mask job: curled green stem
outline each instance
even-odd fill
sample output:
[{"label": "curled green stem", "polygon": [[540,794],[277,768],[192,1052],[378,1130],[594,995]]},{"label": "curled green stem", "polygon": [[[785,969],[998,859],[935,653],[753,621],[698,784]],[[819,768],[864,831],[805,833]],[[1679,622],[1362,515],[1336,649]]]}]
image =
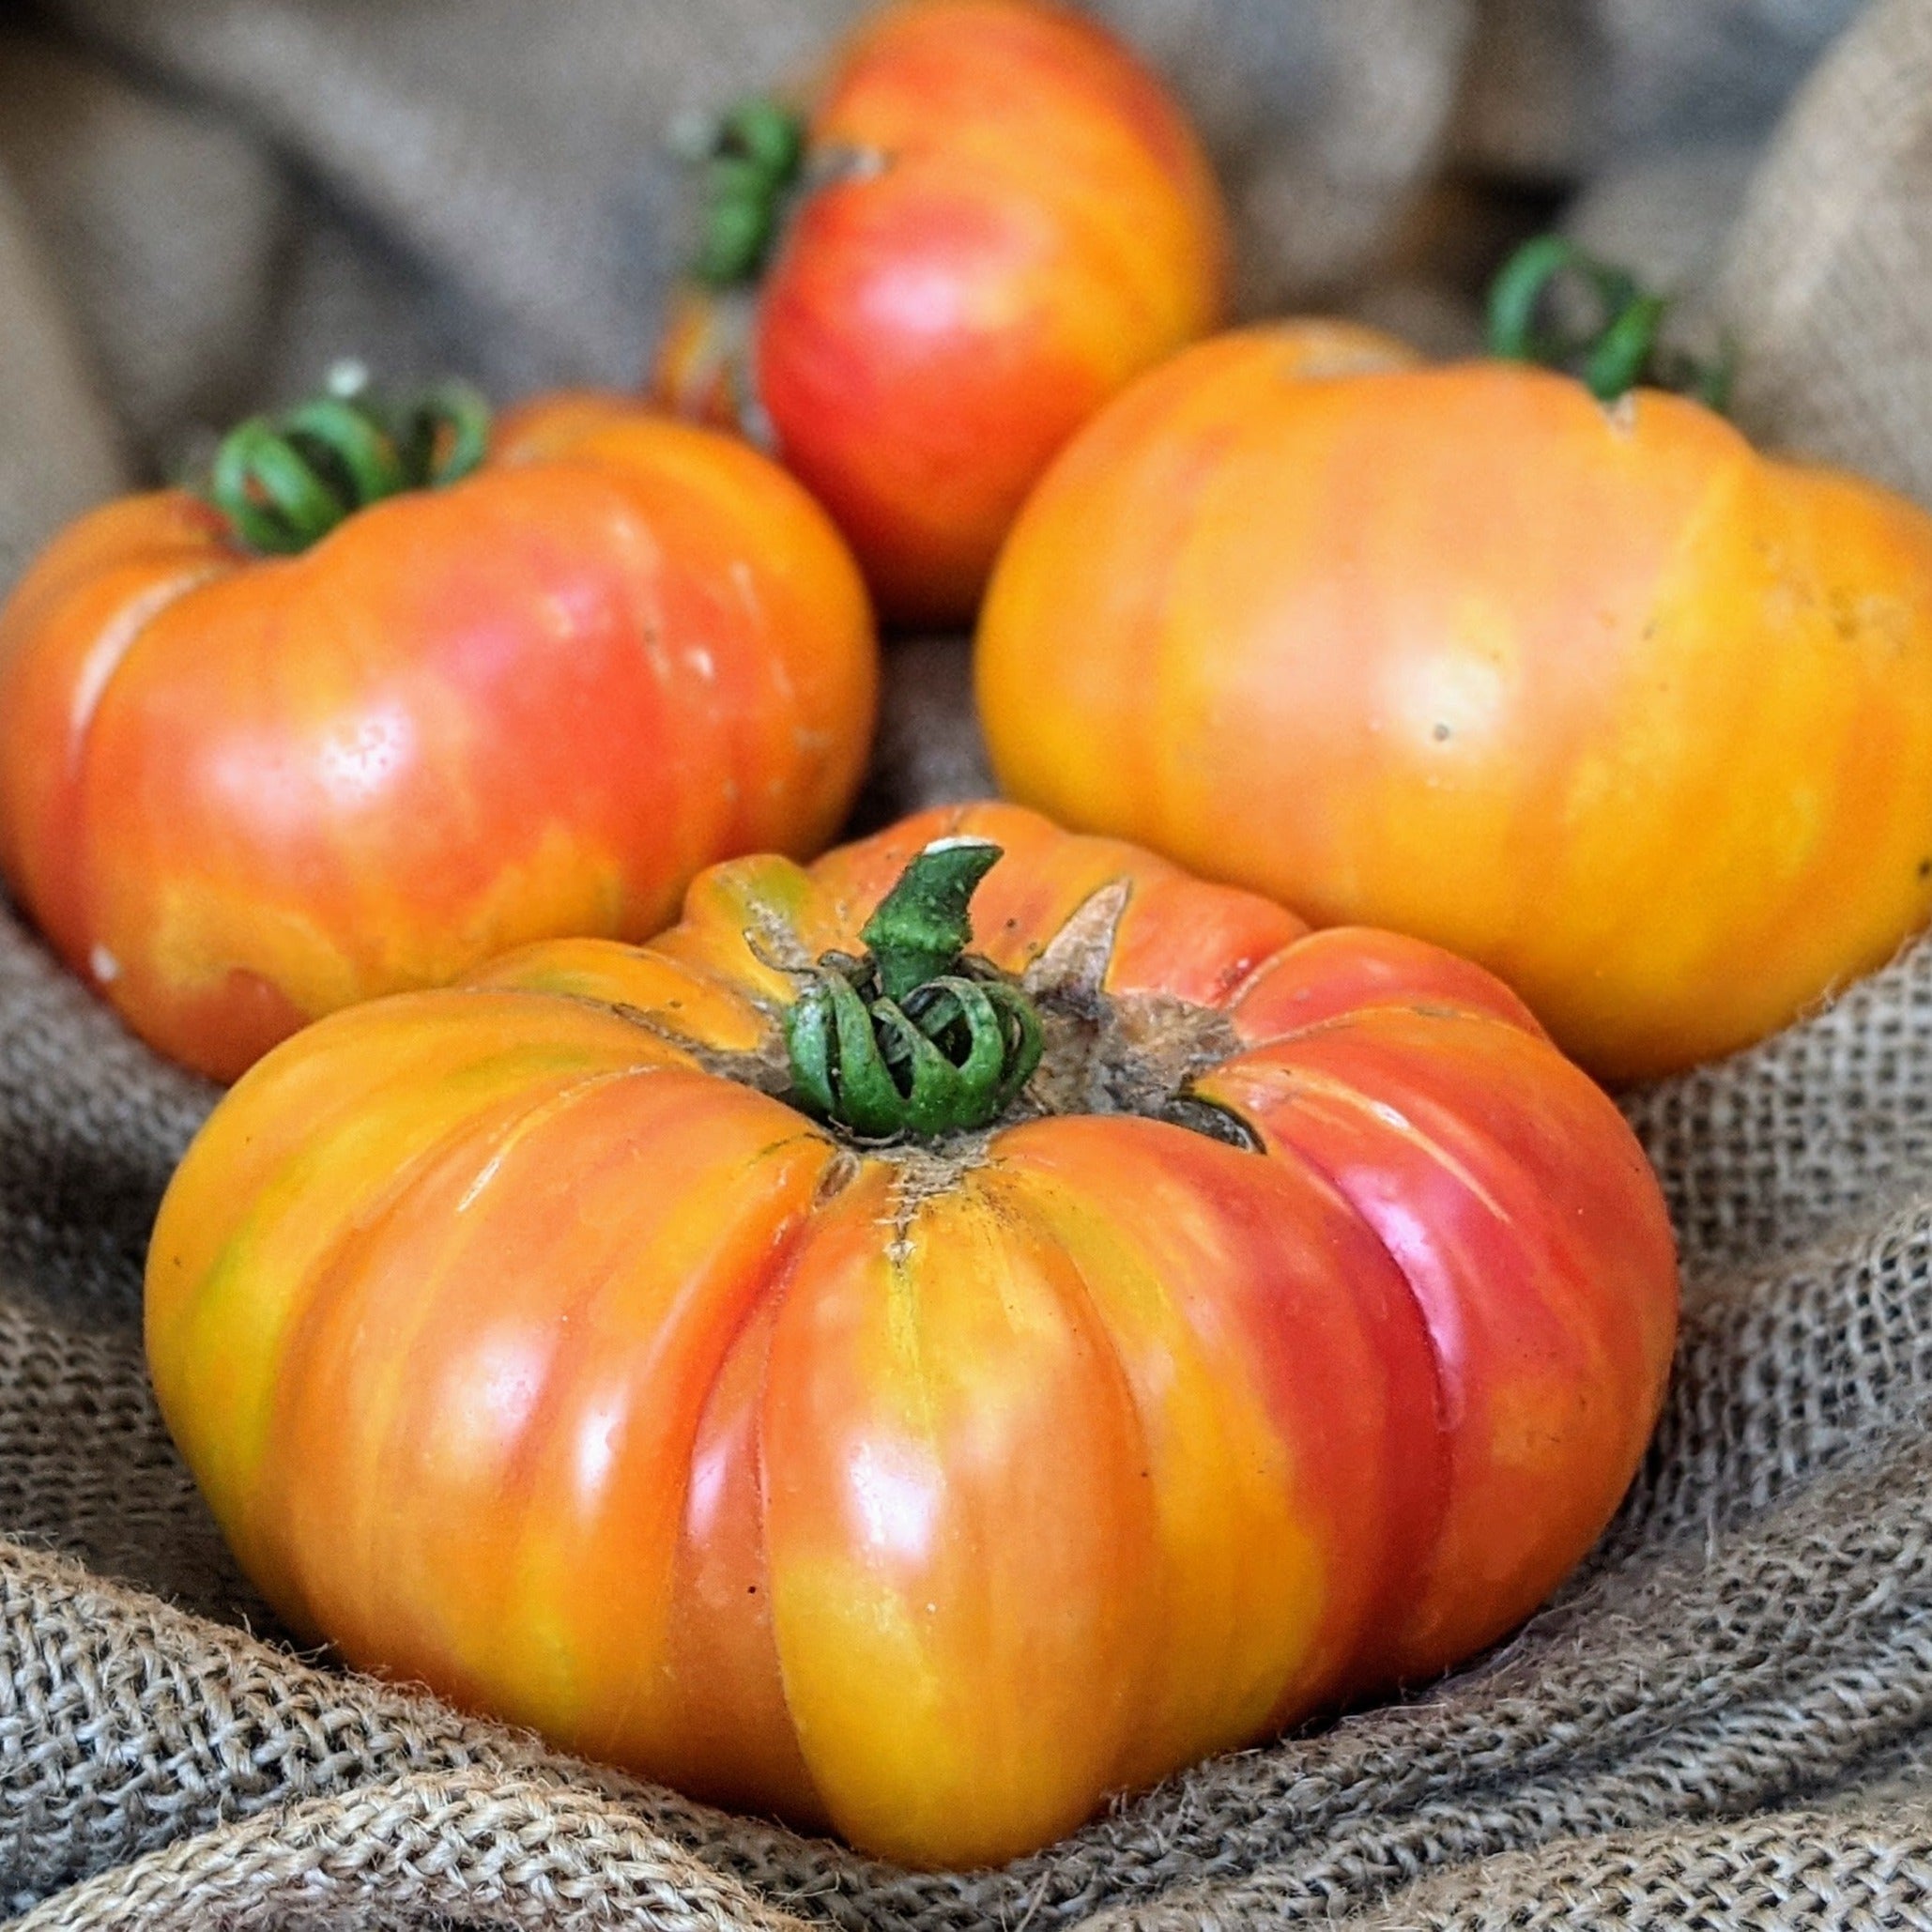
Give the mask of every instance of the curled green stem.
[{"label": "curled green stem", "polygon": [[[1540,363],[1573,374],[1602,401],[1611,403],[1641,384],[1678,391],[1721,412],[1727,404],[1736,359],[1728,343],[1715,357],[1696,358],[1668,345],[1664,333],[1669,299],[1645,288],[1627,270],[1596,258],[1564,236],[1545,235],[1525,243],[1505,265],[1492,285],[1488,306],[1488,344],[1493,356]],[[1596,311],[1594,323],[1579,332],[1561,330],[1543,321],[1552,293],[1564,283],[1588,290]]]},{"label": "curled green stem", "polygon": [[783,224],[786,210],[803,175],[806,146],[805,117],[778,100],[760,96],[742,100],[721,116],[702,124],[677,144],[682,154],[703,170],[703,206],[698,243],[692,268],[697,279],[713,288],[728,288],[756,281],[766,265]]},{"label": "curled green stem", "polygon": [[207,498],[224,515],[238,541],[259,553],[283,556],[305,550],[356,513],[392,495],[452,483],[478,468],[486,452],[490,422],[487,403],[469,386],[450,381],[393,406],[364,393],[325,393],[277,415],[252,418],[229,433],[216,452],[206,488]]},{"label": "curled green stem", "polygon": [[972,935],[968,901],[1002,849],[978,838],[937,841],[915,856],[861,931],[868,951],[861,959],[827,953],[807,978],[785,1022],[795,1098],[808,1111],[866,1139],[930,1138],[987,1127],[1004,1112],[1037,1066],[1044,1043],[1040,1020],[1027,994],[986,962],[964,956]]}]

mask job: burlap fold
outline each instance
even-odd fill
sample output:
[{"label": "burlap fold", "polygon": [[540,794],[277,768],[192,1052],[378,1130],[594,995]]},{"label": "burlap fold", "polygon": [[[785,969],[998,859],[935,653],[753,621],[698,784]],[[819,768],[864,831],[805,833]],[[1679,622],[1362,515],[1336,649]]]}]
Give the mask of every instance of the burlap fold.
[{"label": "burlap fold", "polygon": [[[1763,1048],[1624,1099],[1667,1188],[1687,1268],[1684,1341],[1657,1443],[1617,1524],[1560,1598],[1493,1655],[1415,1696],[1196,1768],[1004,1871],[914,1877],[556,1756],[532,1740],[294,1651],[235,1567],[159,1422],[139,1354],[140,1257],[159,1191],[214,1094],[134,1044],[9,915],[0,919],[0,1894],[29,1927],[1194,1927],[1347,1918],[1368,1928],[1932,1924],[1932,943],[1920,947]],[[655,142],[668,114],[768,79],[854,9],[848,0],[578,0],[542,18],[506,0],[54,0],[0,26],[0,583],[79,504],[190,455],[212,424],[357,351],[407,375],[453,359],[501,387],[634,374],[677,245],[676,182]],[[1743,345],[1742,420],[1757,435],[1863,467],[1932,499],[1932,0],[1118,0],[1109,10],[1173,70],[1215,141],[1242,222],[1250,306],[1321,301],[1420,317],[1445,345],[1468,340],[1480,277],[1523,223],[1552,211],[1682,283]],[[962,644],[895,646],[887,719],[861,820],[985,789]]]}]

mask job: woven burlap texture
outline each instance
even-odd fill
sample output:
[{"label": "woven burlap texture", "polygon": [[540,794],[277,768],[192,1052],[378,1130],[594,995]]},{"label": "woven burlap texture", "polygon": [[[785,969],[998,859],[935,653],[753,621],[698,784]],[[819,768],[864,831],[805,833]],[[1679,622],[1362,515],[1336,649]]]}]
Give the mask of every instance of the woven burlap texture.
[{"label": "woven burlap texture", "polygon": [[[1004,1871],[916,1878],[564,1759],[523,1737],[292,1651],[227,1556],[152,1406],[138,1346],[140,1259],[159,1190],[214,1094],[143,1050],[0,909],[0,1895],[26,1927],[853,1926],[900,1928],[1244,1925],[1341,1917],[1372,1927],[1932,1924],[1932,945],[1914,951],[1766,1047],[1626,1100],[1669,1190],[1686,1263],[1684,1342],[1658,1441],[1618,1523],[1561,1598],[1494,1655],[1416,1697],[1198,1768]],[[48,0],[0,23],[0,587],[80,504],[192,457],[210,428],[356,352],[406,376],[453,362],[502,389],[636,374],[678,245],[677,186],[655,138],[671,115],[774,75],[854,10],[848,0],[586,0],[535,14],[514,0]],[[1932,0],[1119,0],[1107,10],[1171,71],[1209,131],[1240,216],[1248,308],[1321,301],[1404,321],[1442,347],[1468,340],[1474,283],[1525,214],[1559,207],[1578,230],[1673,275],[1739,338],[1752,432],[1864,468],[1932,502]],[[866,818],[984,788],[959,644],[899,643]]]}]

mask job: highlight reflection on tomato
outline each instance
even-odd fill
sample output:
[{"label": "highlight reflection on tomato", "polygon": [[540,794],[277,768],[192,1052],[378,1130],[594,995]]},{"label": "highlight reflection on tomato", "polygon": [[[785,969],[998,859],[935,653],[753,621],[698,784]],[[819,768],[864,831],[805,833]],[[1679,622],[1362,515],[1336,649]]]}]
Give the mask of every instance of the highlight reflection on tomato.
[{"label": "highlight reflection on tomato", "polygon": [[802,868],[777,856],[732,861],[696,882],[682,924],[643,948],[586,940],[527,948],[452,989],[368,1004],[279,1048],[218,1107],[169,1189],[149,1256],[146,1333],[166,1419],[244,1566],[286,1619],[345,1654],[704,1797],[773,1812],[914,1864],[966,1864],[1020,1854],[1200,1755],[1262,1739],[1313,1710],[1438,1671],[1502,1634],[1541,1601],[1602,1529],[1635,1468],[1661,1399],[1677,1313],[1673,1245],[1656,1184],[1616,1109],[1482,971],[1419,943],[1360,929],[1313,934],[1274,905],[1003,805],[932,811]]}]

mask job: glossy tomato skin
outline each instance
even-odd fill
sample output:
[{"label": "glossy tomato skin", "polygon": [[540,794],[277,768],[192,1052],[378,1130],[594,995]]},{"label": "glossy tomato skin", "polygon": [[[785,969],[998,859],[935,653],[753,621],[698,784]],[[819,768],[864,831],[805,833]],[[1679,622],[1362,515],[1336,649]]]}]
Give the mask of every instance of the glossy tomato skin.
[{"label": "glossy tomato skin", "polygon": [[878,670],[864,585],[838,534],[791,479],[736,440],[663,420],[621,397],[552,397],[504,419],[486,468],[454,486],[399,497],[362,511],[299,558],[262,560],[236,547],[216,514],[182,492],[130,498],[86,516],[53,544],[0,615],[0,870],[65,960],[109,999],[137,1034],[185,1065],[227,1080],[306,1020],[373,994],[447,981],[505,946],[572,931],[641,937],[667,922],[696,871],[732,851],[821,849],[849,806],[869,742]]},{"label": "glossy tomato skin", "polygon": [[1681,397],[1643,391],[1606,409],[1568,377],[1493,362],[1306,379],[1291,329],[1244,331],[1200,345],[1134,387],[1069,448],[1029,505],[1001,562],[979,631],[975,679],[985,732],[1003,788],[1076,826],[1140,839],[1206,873],[1271,894],[1319,923],[1368,922],[1414,933],[1477,958],[1521,991],[1567,1050],[1612,1080],[1657,1076],[1749,1044],[1887,958],[1932,914],[1932,518],[1876,485],[1763,457],[1722,420]]},{"label": "glossy tomato skin", "polygon": [[[1599,1533],[1635,1468],[1663,1393],[1677,1317],[1674,1247],[1656,1185],[1620,1116],[1497,982],[1464,961],[1392,934],[1307,930],[1280,909],[1111,841],[1071,837],[1015,806],[930,812],[802,869],[777,857],[733,862],[698,880],[682,924],[641,949],[588,940],[526,948],[455,989],[369,1004],[315,1026],[256,1066],[211,1116],[163,1203],[147,1266],[146,1346],[168,1423],[244,1566],[294,1629],[328,1635],[345,1655],[712,1800],[777,1813],[912,1864],[970,1864],[1017,1855],[1078,1825],[1106,1798],[1345,1698],[1434,1674],[1509,1630],[1542,1599]],[[928,839],[965,833],[1004,849],[974,902],[981,950],[1035,989],[1054,1035],[1029,1108],[990,1132],[927,1149],[852,1146],[774,1096],[775,1024],[796,984],[783,961],[842,946]],[[1240,1145],[1158,1117],[1081,1108],[1139,1081],[1154,1114],[1185,1084]]]},{"label": "glossy tomato skin", "polygon": [[908,625],[962,622],[971,617],[1000,542],[1029,488],[1069,435],[1131,376],[1217,325],[1224,310],[1228,247],[1225,217],[1208,163],[1179,109],[1138,58],[1096,22],[1035,0],[918,0],[889,8],[861,27],[834,62],[810,115],[809,151],[833,178],[807,192],[756,299],[746,360],[751,384],[724,376],[714,332],[731,325],[700,297],[688,301],[666,339],[658,387],[703,417],[755,398],[776,452],[828,507],[854,545],[886,617]]}]

